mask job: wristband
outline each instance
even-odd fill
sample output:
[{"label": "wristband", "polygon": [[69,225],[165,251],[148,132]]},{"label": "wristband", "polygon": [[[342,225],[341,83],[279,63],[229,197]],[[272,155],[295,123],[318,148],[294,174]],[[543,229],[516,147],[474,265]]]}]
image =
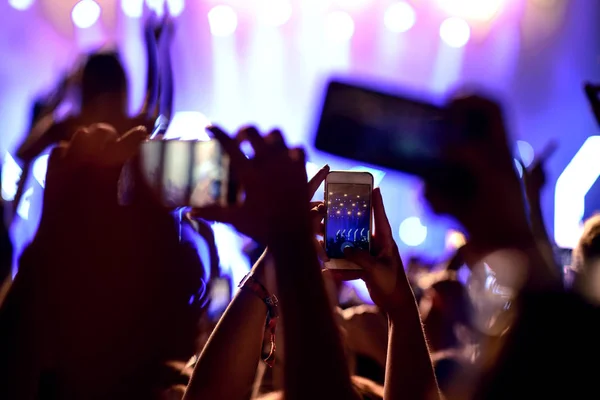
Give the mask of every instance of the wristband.
[{"label": "wristband", "polygon": [[275,336],[276,328],[279,315],[277,307],[278,303],[278,300],[276,296],[269,293],[263,285],[251,276],[251,272],[243,278],[238,287],[243,290],[247,290],[253,293],[261,299],[267,305],[267,318],[265,328],[265,332],[269,337],[271,347],[268,356],[262,360],[270,367],[274,366],[276,349]]}]

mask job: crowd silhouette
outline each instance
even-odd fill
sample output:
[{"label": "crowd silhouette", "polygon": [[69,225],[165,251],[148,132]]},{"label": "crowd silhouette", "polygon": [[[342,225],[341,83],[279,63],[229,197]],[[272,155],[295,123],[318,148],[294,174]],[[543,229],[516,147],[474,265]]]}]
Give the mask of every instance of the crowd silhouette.
[{"label": "crowd silhouette", "polygon": [[[214,125],[207,131],[220,145],[244,194],[236,204],[206,201],[207,206],[172,210],[148,183],[139,161],[141,144],[150,138],[161,140],[172,116],[174,86],[169,54],[174,25],[169,18],[150,18],[144,28],[148,58],[148,78],[143,108],[133,118],[126,114],[128,88],[118,53],[92,53],[59,83],[54,93],[34,101],[30,127],[16,154],[24,170],[14,202],[2,202],[4,218],[0,248],[0,399],[437,399],[528,399],[551,398],[592,399],[600,396],[593,362],[600,357],[600,289],[597,276],[600,263],[600,216],[587,219],[566,276],[542,217],[540,196],[546,185],[544,171],[550,150],[518,177],[500,103],[477,95],[453,97],[445,106],[455,130],[472,129],[473,118],[486,118],[479,140],[437,150],[469,172],[424,182],[424,199],[436,213],[452,216],[462,226],[466,241],[447,260],[431,263],[400,253],[385,211],[395,203],[377,187],[370,193],[350,193],[353,201],[344,206],[344,191],[323,202],[310,201],[331,170],[327,164],[308,180],[304,149],[289,147],[279,129],[264,133],[246,126],[233,135]],[[17,208],[23,200],[34,159],[45,152],[50,154],[37,232],[18,260],[18,273],[11,275],[13,251],[8,228],[18,222]],[[220,270],[212,222],[227,223],[253,241],[246,251],[255,264],[243,282],[229,282]],[[206,273],[196,247],[181,239],[182,225],[207,241],[211,264]],[[375,305],[360,304],[344,282],[362,278]],[[76,93],[80,114],[59,120],[53,112],[71,94]],[[322,269],[330,257],[344,257],[362,269],[350,271]],[[600,116],[599,85],[584,86],[595,116]],[[129,168],[128,202],[119,201],[124,166]],[[182,189],[166,186],[170,200],[183,198]],[[467,283],[457,277],[461,267],[470,271]],[[242,149],[249,142],[254,154],[248,157]],[[209,183],[194,190],[212,191]],[[332,225],[322,226],[329,212]],[[338,210],[347,218],[335,220]]]}]

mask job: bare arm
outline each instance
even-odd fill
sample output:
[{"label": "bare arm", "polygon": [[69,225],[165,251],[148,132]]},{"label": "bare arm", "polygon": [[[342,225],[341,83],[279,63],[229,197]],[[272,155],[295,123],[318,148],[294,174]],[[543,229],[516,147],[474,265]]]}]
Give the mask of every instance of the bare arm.
[{"label": "bare arm", "polygon": [[404,312],[389,316],[389,333],[384,395],[384,399],[441,399],[438,389],[434,371],[416,303],[414,307],[408,307]]},{"label": "bare arm", "polygon": [[284,327],[284,351],[286,358],[284,369],[284,388],[286,399],[304,399],[308,398],[339,399],[355,398],[338,328],[335,322],[321,275],[320,268],[311,236],[311,228],[306,215],[288,224],[289,230],[275,231],[270,244],[276,267],[277,286],[279,290]]},{"label": "bare arm", "polygon": [[[209,339],[200,356],[183,400],[222,398],[234,400],[249,398],[251,393],[258,362],[260,358],[267,308],[263,301],[253,293],[241,289],[223,315]],[[261,275],[267,261],[264,253],[253,270],[254,276]]]}]

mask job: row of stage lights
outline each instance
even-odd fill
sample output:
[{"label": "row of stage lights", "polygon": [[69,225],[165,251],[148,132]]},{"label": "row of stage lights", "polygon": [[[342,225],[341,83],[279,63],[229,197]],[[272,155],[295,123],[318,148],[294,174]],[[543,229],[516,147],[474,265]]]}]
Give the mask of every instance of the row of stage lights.
[{"label": "row of stage lights", "polygon": [[[471,36],[471,27],[467,21],[491,21],[501,9],[506,0],[429,0],[450,16],[441,22],[439,29],[440,38],[449,46],[459,48],[467,44]],[[417,13],[410,0],[394,2],[387,7],[383,14],[382,22],[389,31],[400,34],[409,31],[417,22]],[[329,12],[324,18],[324,30],[327,40],[336,43],[348,42],[355,34],[355,22],[349,12],[339,10]],[[207,16],[212,36],[223,37],[234,35],[238,26],[238,14],[232,5],[220,4],[211,8]],[[143,15],[144,1],[149,9],[161,14],[166,6],[172,16],[178,17],[185,9],[185,0],[121,0],[121,8],[124,14],[131,18],[139,18]],[[260,0],[260,21],[266,25],[277,27],[284,25],[292,18],[293,8],[290,0]],[[91,28],[100,18],[102,11],[100,4],[94,0],[80,0],[72,8],[71,17],[75,26],[81,29]],[[361,4],[366,7],[366,3],[375,0],[360,0],[346,1],[338,0],[339,5],[348,9],[356,9]],[[36,0],[8,0],[15,9],[24,10],[30,7]]]}]

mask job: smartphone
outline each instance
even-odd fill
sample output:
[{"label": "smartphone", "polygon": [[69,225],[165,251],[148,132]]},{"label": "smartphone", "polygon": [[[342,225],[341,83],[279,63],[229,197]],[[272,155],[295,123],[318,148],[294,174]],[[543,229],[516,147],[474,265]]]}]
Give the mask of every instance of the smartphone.
[{"label": "smartphone", "polygon": [[220,205],[233,204],[237,199],[237,192],[232,181],[229,166],[229,158],[223,151],[218,141],[214,140],[205,141],[183,140],[149,140],[142,144],[140,153],[141,167],[142,174],[147,183],[166,207],[174,208],[187,206],[196,207],[203,207],[216,204]]},{"label": "smartphone", "polygon": [[373,176],[367,172],[331,171],[325,181],[325,202],[327,211],[324,223],[325,227],[325,249],[330,261],[324,264],[327,269],[360,269],[360,267],[344,258],[344,249],[353,248],[370,251],[371,247],[371,240],[372,220],[371,216],[373,183]]},{"label": "smartphone", "polygon": [[217,277],[210,280],[210,303],[207,311],[210,317],[214,319],[220,317],[229,305],[232,296],[231,283],[229,279],[225,277]]}]

